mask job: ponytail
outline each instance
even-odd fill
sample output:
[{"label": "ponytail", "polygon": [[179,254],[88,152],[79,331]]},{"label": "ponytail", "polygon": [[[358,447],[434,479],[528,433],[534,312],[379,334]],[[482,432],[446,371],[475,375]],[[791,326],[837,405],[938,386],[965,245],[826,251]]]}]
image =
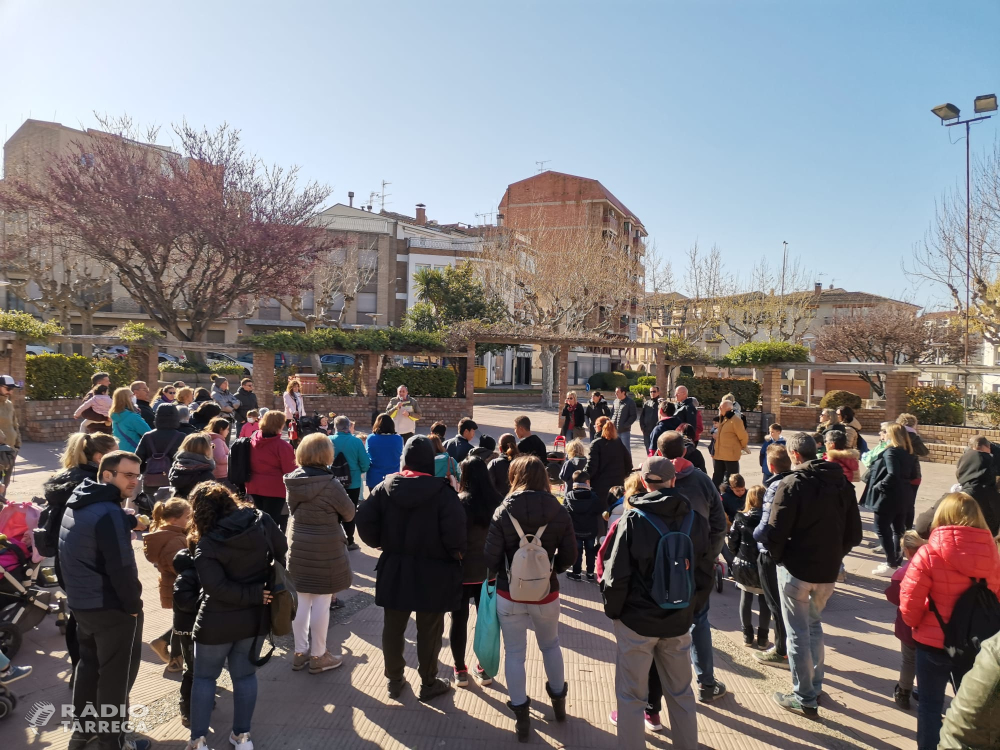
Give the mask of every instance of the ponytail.
[{"label": "ponytail", "polygon": [[499,442],[499,452],[507,457],[511,461],[519,455],[516,436],[511,433],[506,433],[501,436]]},{"label": "ponytail", "polygon": [[191,509],[191,505],[187,500],[180,498],[173,498],[164,502],[159,502],[155,504],[152,512],[152,521],[150,530],[154,531],[165,525],[169,521],[182,517]]},{"label": "ponytail", "polygon": [[60,459],[61,466],[65,469],[70,469],[80,465],[87,464],[94,455],[94,451],[90,436],[86,433],[77,432],[70,435],[67,441],[66,447]]}]

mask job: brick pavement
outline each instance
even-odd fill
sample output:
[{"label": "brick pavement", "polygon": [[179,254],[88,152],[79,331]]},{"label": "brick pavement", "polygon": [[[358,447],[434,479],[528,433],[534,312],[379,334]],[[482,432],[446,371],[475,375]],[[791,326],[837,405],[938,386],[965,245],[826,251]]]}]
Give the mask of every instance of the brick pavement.
[{"label": "brick pavement", "polygon": [[[714,704],[698,707],[701,748],[889,748],[914,746],[916,716],[896,709],[890,696],[899,662],[898,643],[891,632],[894,611],[881,594],[886,582],[869,576],[879,559],[867,548],[873,538],[870,515],[866,517],[866,543],[848,558],[849,580],[838,588],[825,613],[827,675],[820,721],[811,721],[782,711],[769,700],[774,689],[789,689],[788,672],[759,666],[742,644],[738,618],[738,590],[728,582],[723,594],[713,594],[711,620],[715,630],[716,672],[731,692]],[[253,733],[257,748],[499,748],[514,748],[513,720],[505,706],[503,671],[491,687],[459,690],[423,706],[409,689],[398,704],[386,698],[380,653],[381,609],[370,605],[374,582],[375,552],[364,548],[352,554],[356,587],[342,596],[347,604],[330,631],[329,644],[342,646],[346,664],[340,669],[319,675],[290,671],[288,654],[282,650],[259,674],[259,691]],[[614,707],[614,644],[596,585],[566,581],[563,585],[560,633],[569,684],[568,722],[556,725],[544,694],[544,675],[538,649],[529,644],[528,685],[533,701],[532,744],[571,748],[613,748],[617,738],[607,715]],[[15,685],[21,702],[12,717],[0,723],[0,748],[63,748],[69,737],[57,728],[34,734],[22,716],[35,701],[63,702],[69,700],[67,663],[62,640],[51,618],[28,635],[16,662],[33,664],[34,674]],[[169,675],[147,645],[131,701],[150,706],[148,735],[161,747],[181,748],[187,736],[176,713],[178,675]],[[13,498],[31,497],[54,466],[58,446],[28,445],[11,489]],[[167,629],[170,613],[157,607],[156,574],[137,548],[147,605],[144,638],[146,643]],[[951,468],[925,464],[920,504],[930,504],[951,482]],[[479,407],[476,420],[491,434],[498,435],[524,407]],[[227,686],[221,686],[210,746],[225,748],[232,704]],[[760,480],[755,455],[744,459],[746,478],[752,483]],[[545,415],[537,418],[540,433],[550,441],[555,419]],[[660,735],[647,734],[649,747],[670,747],[669,730]],[[408,637],[407,661],[415,667],[414,627],[411,621]],[[451,667],[447,638],[441,654],[442,674]],[[419,682],[414,669],[407,671],[411,686]]]}]

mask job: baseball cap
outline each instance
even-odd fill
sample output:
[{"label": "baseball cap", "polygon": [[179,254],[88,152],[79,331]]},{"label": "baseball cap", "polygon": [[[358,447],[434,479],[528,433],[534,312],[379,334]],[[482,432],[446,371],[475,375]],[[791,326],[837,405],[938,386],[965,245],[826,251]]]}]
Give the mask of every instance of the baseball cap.
[{"label": "baseball cap", "polygon": [[675,476],[675,470],[671,461],[665,457],[659,456],[654,456],[646,459],[641,466],[640,473],[642,480],[648,485],[659,485],[671,481]]},{"label": "baseball cap", "polygon": [[9,388],[17,388],[18,386],[14,379],[9,375],[0,375],[0,386],[5,386]]}]

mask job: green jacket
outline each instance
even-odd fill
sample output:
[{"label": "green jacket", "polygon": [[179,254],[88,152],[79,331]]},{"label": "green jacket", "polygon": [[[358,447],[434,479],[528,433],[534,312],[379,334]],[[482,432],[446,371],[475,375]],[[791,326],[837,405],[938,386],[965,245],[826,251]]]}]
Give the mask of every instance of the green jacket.
[{"label": "green jacket", "polygon": [[337,455],[344,454],[350,469],[351,482],[348,489],[361,488],[361,474],[367,471],[371,464],[370,458],[367,453],[363,442],[357,437],[347,432],[336,432],[331,438]]},{"label": "green jacket", "polygon": [[1000,633],[983,642],[973,667],[963,678],[960,688],[945,717],[939,739],[939,750],[964,750],[972,748],[994,748],[1000,746]]}]

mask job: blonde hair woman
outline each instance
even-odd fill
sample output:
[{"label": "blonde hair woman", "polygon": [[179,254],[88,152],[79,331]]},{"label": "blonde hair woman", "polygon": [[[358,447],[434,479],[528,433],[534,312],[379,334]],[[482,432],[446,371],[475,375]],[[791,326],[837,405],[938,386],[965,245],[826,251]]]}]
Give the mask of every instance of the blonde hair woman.
[{"label": "blonde hair woman", "polygon": [[185,437],[176,454],[168,475],[168,480],[177,497],[187,498],[194,487],[203,482],[214,480],[215,462],[213,456],[213,443],[211,434],[200,432]]},{"label": "blonde hair woman", "polygon": [[912,447],[907,431],[902,425],[893,423],[886,426],[887,447],[871,465],[863,499],[873,507],[876,530],[882,544],[886,560],[873,571],[873,575],[889,578],[902,563],[900,544],[908,519],[912,523],[917,489],[921,476],[918,459],[913,455]]},{"label": "blonde hair woman", "polygon": [[565,404],[561,413],[562,422],[560,433],[566,440],[582,438],[586,436],[586,422],[585,409],[578,401],[577,393],[570,390],[567,394]]},{"label": "blonde hair woman", "polygon": [[111,415],[113,435],[118,441],[120,449],[130,452],[135,451],[142,436],[151,429],[139,414],[134,404],[132,391],[128,388],[124,387],[115,390],[112,400]]}]

